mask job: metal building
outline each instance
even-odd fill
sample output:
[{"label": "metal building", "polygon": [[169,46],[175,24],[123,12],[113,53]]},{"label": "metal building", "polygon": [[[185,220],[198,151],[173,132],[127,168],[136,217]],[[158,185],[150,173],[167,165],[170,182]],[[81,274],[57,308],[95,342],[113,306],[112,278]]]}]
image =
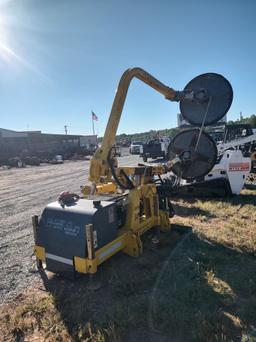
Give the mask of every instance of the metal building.
[{"label": "metal building", "polygon": [[76,153],[85,153],[91,150],[93,151],[97,145],[97,135],[90,135],[86,136],[82,135],[47,134],[38,131],[25,131],[19,132],[6,129],[0,128],[0,162],[6,161],[10,158],[17,157],[35,156],[42,157],[50,157],[57,154],[68,155]]}]

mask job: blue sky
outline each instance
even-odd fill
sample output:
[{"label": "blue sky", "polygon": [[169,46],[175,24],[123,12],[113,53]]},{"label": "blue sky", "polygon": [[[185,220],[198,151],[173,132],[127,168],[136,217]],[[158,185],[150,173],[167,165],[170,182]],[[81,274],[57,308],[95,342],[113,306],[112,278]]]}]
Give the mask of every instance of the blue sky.
[{"label": "blue sky", "polygon": [[[252,0],[196,0],[192,1],[156,0],[90,0],[0,0],[0,98],[1,102],[0,127],[16,130],[40,130],[44,132],[63,133],[65,123],[69,133],[91,134],[91,109],[98,115],[99,120],[96,124],[96,130],[99,135],[103,135],[118,82],[123,72],[129,67],[140,66],[164,83],[178,90],[182,89],[193,77],[206,72],[215,72],[223,74],[232,84],[234,92],[234,100],[227,119],[237,119],[241,110],[246,117],[256,112],[256,1]],[[159,94],[135,79],[131,84],[119,128],[119,133],[131,133],[176,126],[176,115],[179,110],[178,104],[167,101]]]}]

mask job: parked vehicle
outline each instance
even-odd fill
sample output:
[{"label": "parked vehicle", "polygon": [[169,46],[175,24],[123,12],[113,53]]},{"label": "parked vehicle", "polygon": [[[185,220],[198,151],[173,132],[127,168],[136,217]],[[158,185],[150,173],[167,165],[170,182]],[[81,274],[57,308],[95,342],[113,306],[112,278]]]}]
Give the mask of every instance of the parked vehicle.
[{"label": "parked vehicle", "polygon": [[64,160],[63,162],[63,158],[62,155],[58,155],[54,156],[54,158],[49,162],[52,164],[63,164]]},{"label": "parked vehicle", "polygon": [[26,166],[24,161],[20,158],[19,157],[15,157],[13,158],[9,158],[7,164],[10,167],[17,167],[19,168],[24,167]]},{"label": "parked vehicle", "polygon": [[30,157],[29,156],[25,158],[24,159],[24,163],[27,165],[35,166],[39,166],[40,164],[40,160],[39,158],[34,156]]},{"label": "parked vehicle", "polygon": [[167,155],[168,147],[170,141],[169,138],[157,138],[155,139],[150,140],[145,144],[143,146],[143,153],[140,155],[143,157],[143,161],[146,162],[147,162],[148,158],[156,159],[157,158],[163,158],[165,159]]},{"label": "parked vehicle", "polygon": [[121,151],[121,147],[116,145],[115,145],[114,149],[115,149],[114,153],[116,157],[121,157],[122,155]]},{"label": "parked vehicle", "polygon": [[130,148],[130,153],[133,154],[141,155],[143,152],[143,142],[139,141],[135,141],[131,143]]}]

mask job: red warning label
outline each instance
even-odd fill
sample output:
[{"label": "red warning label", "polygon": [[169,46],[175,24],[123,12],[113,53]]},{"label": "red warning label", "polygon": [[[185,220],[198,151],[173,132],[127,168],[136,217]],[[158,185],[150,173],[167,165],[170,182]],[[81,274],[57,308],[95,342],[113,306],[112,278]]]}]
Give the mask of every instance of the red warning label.
[{"label": "red warning label", "polygon": [[248,163],[230,163],[229,166],[229,171],[249,171],[250,169],[250,164]]}]

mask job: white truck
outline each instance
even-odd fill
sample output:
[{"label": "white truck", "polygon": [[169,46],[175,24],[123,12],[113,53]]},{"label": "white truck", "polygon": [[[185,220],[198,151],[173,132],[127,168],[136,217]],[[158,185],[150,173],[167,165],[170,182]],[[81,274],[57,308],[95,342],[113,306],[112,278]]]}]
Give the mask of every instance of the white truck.
[{"label": "white truck", "polygon": [[130,146],[130,154],[134,154],[141,155],[143,152],[143,142],[139,141],[133,141]]}]

